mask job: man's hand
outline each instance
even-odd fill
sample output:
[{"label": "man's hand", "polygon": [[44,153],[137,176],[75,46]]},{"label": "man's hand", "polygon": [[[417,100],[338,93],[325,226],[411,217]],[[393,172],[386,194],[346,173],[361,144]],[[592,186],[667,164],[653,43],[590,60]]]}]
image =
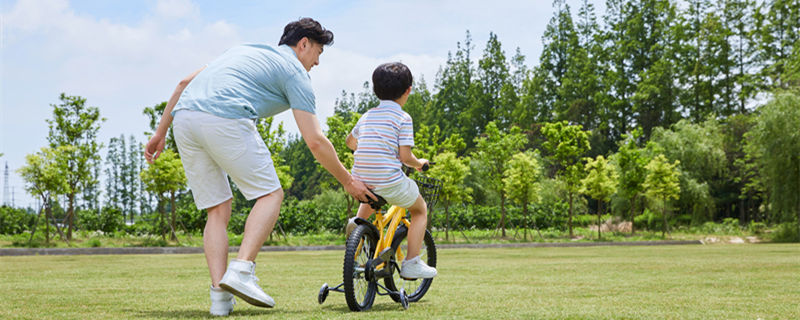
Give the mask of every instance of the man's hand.
[{"label": "man's hand", "polygon": [[154,160],[158,158],[162,152],[165,146],[165,136],[156,134],[150,139],[145,148],[144,155],[148,163],[152,164]]},{"label": "man's hand", "polygon": [[362,182],[358,180],[351,179],[349,183],[343,184],[343,186],[348,193],[356,199],[361,202],[368,202],[369,197],[375,201],[379,200],[370,192],[369,193],[369,188]]}]

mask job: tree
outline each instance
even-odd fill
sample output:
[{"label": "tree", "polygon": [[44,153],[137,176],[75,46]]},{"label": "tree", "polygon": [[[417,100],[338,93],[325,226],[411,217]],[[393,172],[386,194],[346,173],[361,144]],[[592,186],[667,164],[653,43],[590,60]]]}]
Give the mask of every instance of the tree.
[{"label": "tree", "polygon": [[432,166],[429,172],[431,176],[442,181],[442,188],[439,195],[445,209],[445,232],[446,240],[449,238],[448,231],[450,229],[449,208],[452,204],[468,202],[472,200],[471,195],[473,190],[463,184],[466,177],[470,173],[468,157],[459,159],[454,152],[444,152],[436,155],[433,160],[437,164]]},{"label": "tree", "polygon": [[463,115],[467,113],[471,102],[469,91],[473,85],[474,69],[471,58],[473,48],[471,34],[467,30],[464,42],[457,42],[457,50],[453,53],[448,52],[448,58],[444,67],[439,70],[434,86],[436,93],[433,97],[432,102],[433,121],[428,125],[435,124],[442,130],[442,136],[449,136],[455,133],[460,133],[467,143],[471,143],[475,136],[474,133],[465,135],[465,131],[471,124],[471,119]]},{"label": "tree", "polygon": [[256,122],[256,129],[270,152],[270,155],[274,165],[282,188],[286,189],[290,188],[294,179],[293,178],[290,173],[290,169],[285,160],[281,155],[282,150],[286,144],[285,133],[283,123],[279,123],[277,127],[273,129],[273,117],[268,117],[264,118],[259,118]]},{"label": "tree", "polygon": [[798,222],[798,235],[800,235],[800,135],[797,130],[800,126],[800,95],[793,92],[779,92],[765,105],[758,109],[754,127],[746,135],[745,153],[754,161],[762,183],[766,192],[773,221],[778,222],[787,222],[793,220]]},{"label": "tree", "polygon": [[505,201],[506,197],[502,179],[506,161],[514,154],[522,149],[525,143],[525,136],[518,127],[512,127],[508,133],[501,132],[497,127],[494,122],[489,122],[485,129],[485,134],[475,138],[476,148],[475,158],[481,163],[484,173],[488,180],[490,189],[498,193],[501,201],[501,218],[498,224],[498,228],[502,229],[502,237],[506,237],[505,226],[506,218]]},{"label": "tree", "polygon": [[644,190],[642,185],[646,176],[646,171],[645,167],[650,160],[641,149],[637,146],[636,141],[641,137],[642,131],[638,128],[631,133],[623,136],[623,140],[619,142],[619,147],[618,152],[611,156],[611,160],[617,164],[619,180],[618,187],[619,194],[628,200],[630,213],[629,217],[631,222],[631,234],[634,234],[635,209],[637,201]]},{"label": "tree", "polygon": [[64,161],[66,169],[64,173],[68,187],[65,191],[68,201],[67,221],[68,225],[67,238],[71,240],[75,217],[75,207],[76,195],[81,193],[84,189],[97,183],[96,178],[93,174],[99,162],[99,150],[102,146],[96,142],[96,136],[102,122],[106,118],[101,118],[99,108],[86,106],[86,99],[78,96],[68,96],[64,93],[60,94],[61,105],[52,105],[53,109],[53,119],[47,120],[49,127],[48,141],[51,149],[57,149],[62,146],[73,146],[74,148],[62,149],[65,153],[63,158],[58,158]]},{"label": "tree", "polygon": [[[524,219],[532,222],[533,228],[539,232],[535,222],[535,217],[531,218],[528,211],[528,204],[537,202],[539,197],[541,173],[541,167],[534,154],[531,151],[516,153],[506,164],[503,181],[504,185],[504,189],[510,200],[522,205]],[[523,226],[524,230],[523,237],[527,241],[527,230],[528,224]],[[542,238],[541,233],[538,234]]]},{"label": "tree", "polygon": [[601,239],[601,219],[603,208],[603,203],[608,202],[613,194],[617,192],[618,176],[616,171],[601,154],[594,159],[587,158],[585,166],[586,177],[581,180],[581,185],[580,192],[589,196],[598,201],[598,207],[597,211],[598,221],[598,239]]},{"label": "tree", "polygon": [[662,238],[664,238],[668,228],[667,212],[668,202],[671,199],[678,199],[680,194],[680,186],[678,181],[678,177],[680,173],[676,168],[681,162],[677,160],[671,164],[662,153],[651,160],[646,167],[647,171],[647,175],[643,185],[645,189],[645,194],[652,202],[661,204],[661,210],[663,221]]},{"label": "tree", "polygon": [[[42,201],[42,208],[45,213],[45,224],[46,228],[45,235],[46,243],[49,244],[50,238],[50,221],[53,219],[51,202],[53,195],[64,194],[69,187],[68,182],[64,173],[66,161],[58,158],[71,153],[69,149],[73,149],[73,146],[61,146],[54,150],[49,148],[42,148],[40,152],[26,156],[26,164],[17,170],[21,176],[26,182],[26,191],[33,195],[40,197]],[[40,211],[32,230],[29,242],[33,239],[42,211]],[[55,223],[57,230],[62,239],[69,242],[69,238],[65,237],[58,223]]]},{"label": "tree", "polygon": [[724,149],[724,139],[718,120],[710,119],[702,123],[693,123],[685,119],[672,125],[669,130],[661,128],[654,129],[650,142],[658,144],[660,150],[656,153],[663,153],[669,160],[680,160],[679,169],[684,173],[680,176],[681,190],[681,195],[678,202],[679,207],[682,211],[691,212],[693,223],[698,224],[713,219],[716,209],[717,195],[711,192],[719,190],[726,180],[733,180],[727,176],[727,161]]},{"label": "tree", "polygon": [[141,171],[141,178],[145,185],[146,190],[157,195],[162,239],[166,239],[164,225],[166,218],[166,214],[164,209],[165,195],[169,195],[171,211],[169,223],[170,235],[171,240],[176,241],[177,239],[175,232],[176,224],[175,203],[176,193],[184,188],[186,182],[186,178],[181,161],[175,152],[170,149],[166,149],[146,170]]},{"label": "tree", "polygon": [[580,184],[583,174],[583,166],[580,162],[581,156],[590,149],[589,140],[588,139],[590,132],[582,130],[582,126],[578,125],[570,125],[565,121],[553,123],[546,123],[542,129],[542,133],[546,140],[543,144],[544,149],[549,152],[549,159],[555,170],[555,174],[556,178],[564,182],[568,196],[569,210],[568,226],[570,237],[573,237],[572,219],[574,215],[573,205],[574,197],[580,191]]},{"label": "tree", "polygon": [[[336,115],[327,118],[326,122],[328,126],[328,130],[326,135],[333,145],[337,153],[338,158],[345,168],[352,168],[354,161],[354,157],[353,153],[346,145],[346,139],[350,132],[355,126],[360,118],[359,114],[354,113],[349,116],[349,121],[345,122],[343,117]],[[344,196],[347,200],[347,217],[354,217],[353,210],[356,200],[350,195],[345,193]],[[333,186],[339,186],[330,175],[326,175],[330,181],[326,185]],[[318,165],[318,171],[324,170],[321,165]]]}]

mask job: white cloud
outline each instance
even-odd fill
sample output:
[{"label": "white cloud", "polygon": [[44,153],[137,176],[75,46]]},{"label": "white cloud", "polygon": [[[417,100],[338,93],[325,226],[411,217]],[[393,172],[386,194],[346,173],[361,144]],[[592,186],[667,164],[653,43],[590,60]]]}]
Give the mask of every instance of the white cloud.
[{"label": "white cloud", "polygon": [[191,14],[196,13],[196,9],[192,3],[188,0],[159,0],[156,6],[156,10],[157,14],[166,18],[182,18],[186,16]]}]

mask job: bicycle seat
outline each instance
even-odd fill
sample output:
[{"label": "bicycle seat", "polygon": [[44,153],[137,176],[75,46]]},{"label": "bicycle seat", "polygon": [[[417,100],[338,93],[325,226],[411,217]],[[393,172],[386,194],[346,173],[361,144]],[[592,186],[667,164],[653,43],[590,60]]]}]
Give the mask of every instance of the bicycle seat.
[{"label": "bicycle seat", "polygon": [[378,200],[376,201],[371,198],[368,197],[368,201],[366,202],[359,201],[359,202],[363,203],[367,203],[371,206],[370,207],[377,211],[378,210],[380,210],[383,206],[387,204],[386,200],[380,196],[376,194],[370,190],[369,192],[377,198]]}]

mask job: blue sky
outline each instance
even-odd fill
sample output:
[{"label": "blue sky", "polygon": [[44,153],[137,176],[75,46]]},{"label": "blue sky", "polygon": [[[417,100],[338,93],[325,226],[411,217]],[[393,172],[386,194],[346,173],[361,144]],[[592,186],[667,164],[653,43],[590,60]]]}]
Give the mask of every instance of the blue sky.
[{"label": "blue sky", "polygon": [[[24,164],[24,157],[46,145],[48,130],[45,120],[52,117],[52,104],[59,103],[58,96],[62,92],[87,98],[87,104],[99,107],[104,118],[98,140],[106,145],[111,137],[134,135],[144,143],[147,123],[141,109],[167,100],[180,79],[202,66],[231,46],[242,43],[258,42],[276,44],[286,23],[307,16],[315,18],[335,33],[335,43],[320,57],[320,65],[311,71],[321,121],[332,114],[335,100],[343,90],[360,93],[364,81],[368,80],[374,67],[383,62],[399,60],[409,65],[416,78],[423,77],[431,88],[437,71],[469,30],[473,38],[474,58],[479,58],[491,31],[497,34],[509,58],[518,46],[531,66],[535,64],[541,51],[541,36],[553,12],[550,0],[504,1],[467,0],[353,1],[273,1],[111,0],[0,0],[0,152],[5,154],[0,160],[0,165],[8,164],[11,170],[9,185],[13,188],[17,206],[33,206],[33,199],[24,193],[24,184],[14,171]],[[291,114],[287,112],[277,117],[291,132],[297,132]],[[575,13],[580,1],[569,1]]]}]

